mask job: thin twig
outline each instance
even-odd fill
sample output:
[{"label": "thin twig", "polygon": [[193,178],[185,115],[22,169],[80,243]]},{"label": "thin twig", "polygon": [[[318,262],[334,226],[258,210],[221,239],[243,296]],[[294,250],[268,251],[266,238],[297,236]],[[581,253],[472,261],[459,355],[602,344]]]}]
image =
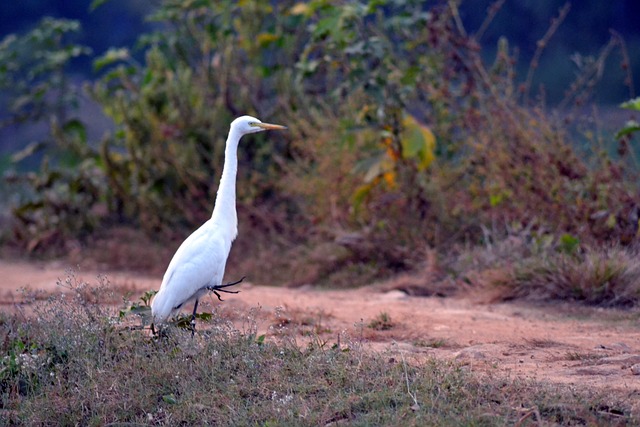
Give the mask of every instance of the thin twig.
[{"label": "thin twig", "polygon": [[520,427],[526,419],[530,418],[534,414],[538,425],[538,427],[543,427],[544,425],[541,415],[537,407],[534,407],[530,409],[515,423],[514,427]]},{"label": "thin twig", "polygon": [[528,102],[529,94],[534,72],[537,68],[539,64],[539,60],[550,39],[557,30],[566,17],[570,9],[570,3],[567,2],[559,11],[558,16],[551,20],[551,24],[544,36],[538,41],[536,50],[530,64],[524,86],[524,100],[525,106]]},{"label": "thin twig", "polygon": [[462,36],[466,37],[467,34],[459,14],[458,5],[458,4],[457,0],[449,0],[449,6],[453,16],[454,20],[455,23],[458,30]]},{"label": "thin twig", "polygon": [[402,358],[403,366],[405,377],[407,389],[407,392],[412,399],[414,403],[414,406],[416,409],[420,407],[415,394],[411,392],[410,387],[408,375],[407,367],[403,351],[400,352]]},{"label": "thin twig", "polygon": [[150,424],[133,422],[113,422],[111,423],[105,424],[105,427],[143,427],[150,426]]},{"label": "thin twig", "polygon": [[620,48],[622,57],[623,58],[621,66],[626,75],[624,82],[627,87],[628,85],[630,98],[631,99],[635,98],[635,93],[634,86],[633,77],[630,59],[626,45],[624,39],[621,34],[614,30],[609,30],[612,36],[617,42]]},{"label": "thin twig", "polygon": [[561,103],[557,106],[559,111],[563,111],[568,105],[571,100],[578,97],[578,92],[583,88],[588,88],[594,85],[596,81],[600,79],[604,71],[605,62],[613,49],[619,42],[613,36],[604,48],[603,47],[597,58],[589,67],[583,67],[587,69],[582,72],[576,80],[570,87]]},{"label": "thin twig", "polygon": [[474,37],[476,41],[480,41],[484,33],[491,23],[499,10],[502,8],[506,0],[497,0],[488,7],[486,16],[480,27],[476,33],[475,33]]}]

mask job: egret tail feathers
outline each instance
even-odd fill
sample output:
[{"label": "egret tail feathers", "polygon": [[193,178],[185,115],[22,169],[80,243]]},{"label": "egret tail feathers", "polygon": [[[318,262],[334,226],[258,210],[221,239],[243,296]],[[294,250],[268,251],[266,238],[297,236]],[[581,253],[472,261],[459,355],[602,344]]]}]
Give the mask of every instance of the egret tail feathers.
[{"label": "egret tail feathers", "polygon": [[170,298],[166,298],[166,291],[165,293],[162,288],[155,296],[151,304],[152,315],[154,323],[162,323],[166,321],[175,309]]}]

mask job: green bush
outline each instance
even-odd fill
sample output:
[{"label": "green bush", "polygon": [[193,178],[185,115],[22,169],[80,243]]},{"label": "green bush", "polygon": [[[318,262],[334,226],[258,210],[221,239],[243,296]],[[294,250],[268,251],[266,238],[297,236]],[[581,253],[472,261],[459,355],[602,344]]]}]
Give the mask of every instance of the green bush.
[{"label": "green bush", "polygon": [[8,178],[26,189],[20,202],[13,212],[15,218],[14,237],[30,250],[60,245],[66,239],[90,231],[96,223],[95,215],[87,209],[99,201],[104,192],[103,181],[95,166],[95,154],[89,146],[85,126],[77,117],[81,93],[67,74],[68,64],[76,58],[91,54],[89,49],[73,42],[81,28],[77,21],[61,19],[43,18],[34,28],[21,36],[11,35],[5,37],[0,44],[0,89],[9,115],[0,126],[44,124],[47,130],[45,138],[30,143],[12,156],[12,162],[18,164],[39,155],[41,159],[40,171],[21,175],[9,174]]},{"label": "green bush", "polygon": [[[228,124],[237,115],[252,114],[289,124],[274,106],[293,102],[281,88],[290,77],[296,40],[297,17],[279,13],[261,2],[193,2],[165,1],[152,17],[170,30],[143,36],[141,41],[145,47],[145,63],[137,64],[125,49],[111,50],[96,61],[96,69],[108,71],[90,90],[116,125],[116,132],[103,141],[101,153],[110,189],[109,198],[111,209],[126,219],[137,221],[149,230],[167,230],[176,225],[197,225],[210,215],[216,188],[214,184],[222,165]],[[269,196],[278,177],[276,158],[283,155],[277,142],[265,142],[264,137],[259,136],[240,146],[240,161],[248,166],[240,168],[239,202],[249,204]]]}]

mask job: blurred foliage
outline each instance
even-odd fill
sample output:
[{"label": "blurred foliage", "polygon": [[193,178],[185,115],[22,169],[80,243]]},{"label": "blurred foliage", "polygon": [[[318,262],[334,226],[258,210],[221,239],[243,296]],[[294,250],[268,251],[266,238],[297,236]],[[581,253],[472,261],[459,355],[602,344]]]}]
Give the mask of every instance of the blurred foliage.
[{"label": "blurred foliage", "polygon": [[305,12],[313,18],[310,26],[311,40],[306,46],[298,66],[304,72],[298,77],[311,79],[316,87],[338,100],[359,96],[357,108],[350,113],[353,123],[370,143],[360,154],[361,158],[355,166],[355,172],[363,174],[365,183],[355,192],[354,201],[358,207],[376,186],[383,184],[390,188],[416,189],[408,194],[409,202],[423,206],[426,202],[421,190],[420,177],[433,160],[436,142],[432,130],[418,123],[408,110],[411,106],[422,115],[431,106],[430,99],[424,96],[423,87],[437,73],[438,51],[431,49],[429,23],[440,24],[431,13],[424,10],[422,2],[351,2],[339,7],[320,2],[311,4]]},{"label": "blurred foliage", "polygon": [[80,95],[67,73],[68,66],[76,58],[91,54],[89,49],[72,41],[80,29],[79,22],[63,19],[43,18],[35,28],[20,37],[13,35],[5,37],[0,44],[0,86],[8,114],[0,126],[15,124],[35,126],[43,123],[48,129],[47,139],[32,142],[11,157],[16,164],[35,156],[42,157],[40,171],[23,175],[8,175],[8,180],[21,182],[32,190],[13,212],[17,222],[13,231],[16,239],[24,243],[30,251],[42,246],[62,245],[65,239],[90,230],[95,224],[94,218],[86,209],[96,204],[104,191],[103,180],[95,165],[95,154],[88,144],[85,126],[77,117]]},{"label": "blurred foliage", "polygon": [[[635,120],[629,120],[616,134],[616,139],[626,139],[630,136],[636,132],[640,131],[640,124]],[[624,102],[619,106],[623,108],[634,111],[640,111],[640,97]]]},{"label": "blurred foliage", "polygon": [[91,53],[87,48],[73,43],[71,39],[80,29],[79,22],[61,19],[43,18],[34,29],[21,36],[11,35],[4,38],[0,44],[0,87],[8,100],[8,110],[11,115],[8,121],[17,122],[32,120],[37,121],[52,115],[59,121],[63,121],[69,108],[77,105],[77,92],[70,83],[64,69],[72,59]]},{"label": "blurred foliage", "polygon": [[[58,222],[48,220],[52,202],[25,204],[15,212],[39,212],[41,224],[33,234],[40,237],[75,218],[75,228],[63,228],[68,235],[110,219],[142,226],[147,232],[170,234],[177,229],[198,225],[210,215],[229,122],[237,115],[250,114],[289,126],[288,134],[259,135],[240,145],[238,208],[254,242],[258,231],[267,233],[274,244],[330,242],[345,249],[322,259],[327,265],[308,281],[355,264],[371,266],[376,277],[421,263],[426,246],[446,247],[455,242],[481,242],[487,228],[528,227],[540,235],[563,236],[567,252],[576,252],[581,244],[608,241],[633,243],[638,229],[638,194],[635,152],[630,144],[634,129],[609,137],[568,117],[549,113],[542,94],[536,99],[515,75],[516,51],[505,38],[499,39],[494,62],[486,63],[480,43],[464,27],[455,3],[400,0],[282,2],[190,0],[163,0],[151,17],[161,30],[141,36],[139,43],[144,59],[124,48],[112,48],[93,62],[101,77],[87,86],[89,92],[115,124],[115,130],[101,141],[97,153],[89,148],[80,122],[59,119],[58,146],[77,156],[73,169],[48,178],[45,168],[32,183],[35,195],[66,194],[54,210]],[[568,89],[568,104],[584,105],[612,51],[618,47],[626,59],[624,44],[615,35],[597,58],[582,58],[580,72]],[[59,48],[65,47],[68,57],[42,81],[55,81],[69,59],[86,51],[57,40]],[[4,40],[4,47],[29,39],[29,34]],[[14,87],[35,88],[32,80],[23,80]],[[40,45],[29,48],[33,54],[52,50]],[[554,23],[543,39],[545,46],[557,27]],[[584,155],[577,142],[589,144],[590,154]],[[493,10],[482,28],[490,26]],[[106,214],[97,208],[106,203]]]},{"label": "blurred foliage", "polygon": [[[251,114],[277,121],[277,109],[293,68],[300,17],[276,11],[264,2],[166,1],[151,18],[166,25],[168,30],[143,36],[140,41],[146,48],[145,64],[136,64],[125,49],[112,49],[95,62],[96,69],[108,71],[91,89],[92,94],[116,124],[117,130],[102,143],[101,153],[110,190],[109,198],[112,209],[125,218],[136,219],[148,230],[166,230],[177,224],[198,224],[208,217],[215,192],[214,178],[222,167],[226,134],[231,120],[240,114]],[[259,135],[252,144],[240,144],[240,160],[252,166],[240,168],[241,180],[251,184],[238,187],[239,200],[249,203],[273,191],[274,159],[279,150]]]}]

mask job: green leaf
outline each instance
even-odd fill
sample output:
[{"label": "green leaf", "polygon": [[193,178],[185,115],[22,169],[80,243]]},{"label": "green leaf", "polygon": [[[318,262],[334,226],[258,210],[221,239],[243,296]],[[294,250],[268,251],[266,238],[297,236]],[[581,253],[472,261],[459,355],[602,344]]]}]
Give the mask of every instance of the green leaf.
[{"label": "green leaf", "polygon": [[89,10],[92,12],[103,5],[105,4],[110,0],[93,0],[90,5]]},{"label": "green leaf", "polygon": [[415,86],[417,78],[419,77],[422,71],[419,66],[411,66],[410,68],[409,66],[400,80],[403,85],[411,86]]},{"label": "green leaf", "polygon": [[130,58],[130,54],[128,49],[124,48],[110,48],[105,54],[95,60],[93,64],[94,71],[99,71],[105,67],[113,64],[117,62],[126,60]]},{"label": "green leaf", "polygon": [[181,316],[177,318],[173,324],[177,327],[185,329],[190,329],[191,327],[191,316],[181,315]]},{"label": "green leaf", "polygon": [[258,45],[262,48],[265,48],[281,39],[281,37],[276,34],[265,32],[261,33],[256,36],[256,41]]},{"label": "green leaf", "polygon": [[495,207],[502,203],[502,202],[504,199],[504,195],[503,193],[499,193],[497,194],[491,194],[490,197],[490,205],[491,207]]},{"label": "green leaf", "polygon": [[363,174],[364,178],[363,179],[365,183],[370,183],[376,178],[384,173],[385,169],[385,164],[386,157],[384,152],[383,152],[376,155],[360,161],[356,163],[354,167],[352,172],[356,174]]},{"label": "green leaf", "polygon": [[359,209],[373,189],[373,185],[371,183],[362,185],[356,189],[352,197],[353,201],[353,206],[356,211],[360,210]]},{"label": "green leaf", "polygon": [[265,340],[265,335],[263,334],[259,336],[258,336],[255,341],[257,345],[263,345]]},{"label": "green leaf", "polygon": [[427,127],[421,124],[412,116],[407,114],[403,121],[404,130],[401,135],[402,153],[403,157],[409,159],[416,159],[418,162],[419,169],[423,170],[429,167],[435,158],[436,139],[431,130]]},{"label": "green leaf", "polygon": [[151,309],[151,307],[149,306],[141,306],[135,305],[137,306],[133,306],[130,308],[130,312],[134,314],[141,315],[148,313],[150,313]]},{"label": "green leaf", "polygon": [[621,128],[616,134],[614,138],[619,139],[625,136],[630,135],[636,132],[640,131],[640,123],[634,120],[630,120],[623,126],[625,127]]},{"label": "green leaf", "polygon": [[211,321],[213,317],[212,313],[207,312],[203,312],[198,314],[197,313],[196,318],[206,322],[210,322]]},{"label": "green leaf", "polygon": [[640,111],[640,96],[636,98],[632,99],[621,104],[620,105],[621,108],[629,109],[631,110]]},{"label": "green leaf", "polygon": [[333,11],[333,14],[327,17],[320,19],[313,30],[313,34],[316,39],[321,39],[330,35],[331,34],[335,37],[341,35],[340,28],[340,15],[337,11]]},{"label": "green leaf", "polygon": [[149,306],[151,301],[152,297],[157,294],[158,291],[156,290],[148,290],[150,291],[146,291],[140,298],[141,301],[147,306]]},{"label": "green leaf", "polygon": [[87,139],[86,129],[84,125],[80,120],[76,119],[72,119],[65,123],[62,129],[65,133],[69,135],[74,135],[72,134],[76,134],[81,142],[86,143]]},{"label": "green leaf", "polygon": [[171,394],[165,395],[162,396],[162,400],[166,403],[171,404],[177,404],[177,400],[174,394],[172,392]]},{"label": "green leaf", "polygon": [[564,234],[560,237],[559,246],[559,250],[564,253],[571,255],[575,254],[579,247],[580,243],[579,239],[569,234]]}]

